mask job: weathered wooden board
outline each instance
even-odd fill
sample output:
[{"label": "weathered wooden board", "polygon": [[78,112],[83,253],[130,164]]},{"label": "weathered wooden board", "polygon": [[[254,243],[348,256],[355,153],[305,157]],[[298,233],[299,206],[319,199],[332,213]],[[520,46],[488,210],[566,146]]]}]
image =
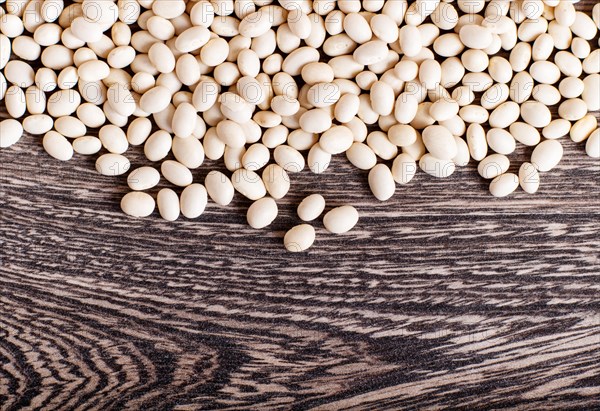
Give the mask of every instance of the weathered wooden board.
[{"label": "weathered wooden board", "polygon": [[[126,218],[119,210],[119,199],[127,190],[124,178],[101,177],[93,170],[94,159],[78,157],[66,164],[51,160],[42,150],[40,137],[27,136],[16,145],[0,152],[0,408],[89,409],[292,409],[424,409],[445,408],[592,409],[600,407],[600,162],[586,157],[581,146],[564,139],[565,159],[557,169],[542,176],[541,192],[532,196],[519,192],[506,199],[492,199],[473,164],[443,182],[420,173],[410,186],[399,188],[393,200],[379,205],[368,192],[365,173],[355,171],[341,158],[321,177],[305,172],[293,178],[292,192],[280,205],[280,217],[271,229],[256,231],[245,226],[245,211],[249,202],[239,199],[225,209],[211,204],[200,220],[165,223],[156,215],[143,221]],[[298,222],[294,208],[305,194],[323,192],[330,206],[353,203],[362,214],[358,227],[346,236],[329,235],[317,222],[317,244],[307,253],[293,256],[282,249],[283,232]],[[530,150],[518,149],[511,171],[527,158]],[[194,173],[201,182],[207,168]]]}]

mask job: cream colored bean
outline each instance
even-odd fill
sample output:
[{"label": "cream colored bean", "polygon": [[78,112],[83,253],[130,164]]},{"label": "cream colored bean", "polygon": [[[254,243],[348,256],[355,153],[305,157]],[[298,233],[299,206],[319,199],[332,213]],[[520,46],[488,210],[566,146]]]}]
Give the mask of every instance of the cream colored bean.
[{"label": "cream colored bean", "polygon": [[299,172],[303,170],[306,164],[305,160],[301,153],[295,149],[289,146],[285,145],[281,145],[276,147],[273,155],[275,162],[288,172]]},{"label": "cream colored bean", "polygon": [[590,136],[587,140],[586,145],[586,151],[587,155],[593,158],[600,158],[600,129],[596,129]]},{"label": "cream colored bean", "polygon": [[466,142],[460,137],[454,136],[455,141],[457,146],[457,154],[452,160],[456,166],[464,167],[468,165],[470,161],[470,157],[469,148]]},{"label": "cream colored bean", "polygon": [[18,121],[13,119],[7,119],[0,121],[0,148],[6,148],[11,146],[18,142],[21,138],[23,134],[23,128],[22,124]]},{"label": "cream colored bean", "polygon": [[591,52],[589,56],[584,59],[583,64],[583,71],[588,74],[600,73],[600,49],[596,49]]},{"label": "cream colored bean", "polygon": [[525,42],[519,42],[513,48],[510,53],[509,61],[511,65],[514,72],[518,73],[524,71],[528,67],[530,62],[532,58],[532,48],[530,44]]},{"label": "cream colored bean", "polygon": [[12,50],[12,44],[10,38],[0,32],[0,69],[4,69],[9,61]]},{"label": "cream colored bean", "polygon": [[280,199],[286,196],[290,188],[290,180],[288,174],[282,167],[277,164],[271,164],[264,169],[262,175],[262,179],[266,189],[270,196],[276,199]]},{"label": "cream colored bean", "polygon": [[395,103],[395,96],[394,91],[392,87],[386,83],[382,81],[377,81],[371,86],[370,93],[370,99],[373,110],[377,113],[382,116],[386,116],[392,113],[394,109]]},{"label": "cream colored bean", "polygon": [[121,208],[124,213],[130,216],[139,218],[148,217],[154,211],[155,205],[155,200],[149,194],[142,192],[130,192],[123,197],[121,201]]},{"label": "cream colored bean", "polygon": [[570,131],[570,137],[574,142],[579,143],[585,141],[592,133],[598,126],[598,122],[595,116],[591,114],[588,114],[573,124]]},{"label": "cream colored bean", "polygon": [[262,168],[267,165],[270,159],[270,154],[269,150],[265,145],[258,143],[251,145],[243,156],[242,161],[242,165],[246,170],[256,171]]},{"label": "cream colored bean", "polygon": [[136,169],[131,172],[128,176],[127,181],[129,188],[135,191],[143,191],[148,190],[154,187],[159,183],[160,179],[160,175],[159,171],[152,167],[145,166]]},{"label": "cream colored bean", "polygon": [[487,90],[493,86],[494,82],[490,75],[486,73],[468,73],[463,77],[462,84],[470,86],[474,92],[482,92]]},{"label": "cream colored bean", "polygon": [[454,172],[456,167],[454,162],[450,160],[439,159],[430,154],[425,154],[420,158],[419,163],[419,167],[425,172],[430,175],[434,177],[441,178],[445,178],[451,176]]},{"label": "cream colored bean", "polygon": [[481,106],[488,110],[492,110],[496,108],[507,101],[510,96],[510,88],[505,84],[499,83],[494,85],[484,92],[484,93],[481,97]]},{"label": "cream colored bean", "polygon": [[302,224],[292,228],[285,234],[283,242],[285,247],[287,251],[292,252],[301,252],[305,251],[312,246],[315,240],[315,231],[313,227],[307,224]]},{"label": "cream colored bean", "polygon": [[404,124],[408,124],[413,121],[417,113],[419,101],[414,95],[406,92],[399,95],[396,101],[395,106],[394,116],[398,122]]},{"label": "cream colored bean", "polygon": [[306,65],[310,63],[318,62],[320,58],[319,52],[315,49],[308,47],[301,47],[290,53],[284,60],[282,68],[284,72],[292,76],[300,75],[302,68]]},{"label": "cream colored bean", "polygon": [[369,170],[373,168],[377,163],[377,158],[375,154],[371,148],[365,144],[357,142],[354,142],[350,148],[346,151],[346,155],[351,164],[358,168],[362,170]]},{"label": "cream colored bean", "polygon": [[533,88],[532,95],[534,99],[547,106],[551,106],[556,104],[560,102],[561,98],[560,92],[557,88],[552,85],[546,84],[538,84]]},{"label": "cream colored bean", "polygon": [[547,33],[543,33],[537,37],[533,44],[532,49],[532,59],[535,61],[544,61],[548,59],[551,55],[553,51],[555,46],[553,37]]},{"label": "cream colored bean", "polygon": [[224,206],[230,204],[234,195],[234,187],[230,179],[223,173],[216,171],[210,171],[205,179],[205,184],[208,194],[215,203]]},{"label": "cream colored bean", "polygon": [[129,143],[133,146],[137,146],[143,144],[147,140],[150,135],[152,127],[152,124],[150,120],[146,118],[137,118],[130,124],[127,130],[127,139]]},{"label": "cream colored bean", "polygon": [[546,140],[537,145],[533,151],[531,157],[531,162],[539,172],[546,172],[551,170],[559,163],[562,158],[563,152],[563,146],[556,140]]},{"label": "cream colored bean", "polygon": [[169,153],[171,149],[172,145],[172,139],[169,133],[163,130],[159,130],[148,137],[145,142],[144,149],[144,153],[146,157],[149,161],[159,161],[165,158]]},{"label": "cream colored bean", "polygon": [[596,111],[600,110],[600,95],[597,91],[600,87],[600,74],[591,74],[584,78],[583,82],[584,84],[583,93],[582,91],[581,97],[586,104],[588,111]]},{"label": "cream colored bean", "polygon": [[380,40],[373,40],[363,44],[354,51],[353,56],[354,60],[360,64],[367,65],[371,65],[379,62],[385,59],[388,54],[388,47],[386,43]]},{"label": "cream colored bean", "polygon": [[551,113],[547,106],[539,102],[527,101],[522,104],[520,108],[522,118],[526,122],[534,127],[538,128],[542,128],[550,124],[552,118]]},{"label": "cream colored bean", "polygon": [[278,208],[274,199],[269,197],[264,197],[254,202],[249,208],[247,212],[247,219],[248,223],[252,228],[261,229],[268,226],[276,219],[278,212]]},{"label": "cream colored bean", "polygon": [[86,155],[92,155],[96,154],[100,151],[102,147],[102,143],[98,138],[91,136],[84,136],[75,139],[72,144],[75,152],[79,154]]},{"label": "cream colored bean", "polygon": [[542,135],[547,139],[557,139],[561,137],[566,136],[569,132],[571,127],[571,123],[567,120],[563,119],[556,119],[542,129]]},{"label": "cream colored bean", "polygon": [[520,112],[520,108],[518,104],[514,102],[510,101],[502,104],[492,111],[489,117],[489,123],[491,127],[496,128],[508,128],[510,124],[514,123],[519,118]]},{"label": "cream colored bean", "polygon": [[136,102],[133,96],[127,87],[120,83],[114,83],[107,89],[107,100],[112,109],[121,116],[128,117],[134,114],[136,107]]},{"label": "cream colored bean", "polygon": [[529,72],[533,79],[540,83],[545,84],[554,84],[559,80],[561,75],[559,67],[555,64],[551,62],[547,61],[536,61],[530,66]]},{"label": "cream colored bean", "polygon": [[551,21],[548,27],[547,31],[552,37],[554,41],[555,48],[561,50],[567,49],[570,46],[572,38],[572,33],[569,27],[562,26],[555,21]]},{"label": "cream colored bean", "polygon": [[186,138],[191,136],[193,132],[196,125],[196,110],[192,104],[188,103],[181,103],[176,109],[172,121],[172,128],[175,136],[182,138]]},{"label": "cream colored bean", "polygon": [[481,125],[477,124],[471,124],[467,129],[467,144],[469,147],[469,152],[475,161],[479,161],[483,160],[487,154],[488,148],[485,131]]},{"label": "cream colored bean", "polygon": [[408,57],[413,57],[419,54],[422,47],[421,34],[417,27],[411,26],[404,26],[400,28],[399,35],[400,47],[403,53]]},{"label": "cream colored bean", "polygon": [[561,96],[568,99],[572,98],[576,98],[581,96],[585,90],[585,83],[580,79],[576,77],[565,77],[560,83],[558,88]]},{"label": "cream colored bean", "polygon": [[175,221],[179,218],[180,212],[180,201],[178,195],[172,189],[166,188],[162,188],[159,192],[157,196],[157,203],[158,209],[160,214],[163,219],[170,222]]},{"label": "cream colored bean", "polygon": [[508,83],[512,79],[513,75],[511,64],[505,58],[496,56],[490,59],[488,70],[490,75],[496,82],[501,83]]},{"label": "cream colored bean", "polygon": [[591,47],[588,41],[578,37],[573,39],[571,46],[571,51],[576,57],[580,59],[584,59],[590,55],[591,51]]},{"label": "cream colored bean", "polygon": [[45,151],[51,156],[61,161],[67,161],[71,159],[74,153],[73,148],[71,144],[64,136],[59,133],[55,131],[50,131],[45,134],[42,142]]},{"label": "cream colored bean", "polygon": [[398,184],[404,185],[409,183],[414,177],[417,171],[417,167],[415,159],[410,155],[406,153],[402,153],[397,156],[393,163],[391,171],[394,179]]},{"label": "cream colored bean", "polygon": [[391,127],[388,131],[388,138],[390,142],[400,147],[405,147],[415,143],[417,139],[417,132],[412,126],[408,125],[400,124],[396,124]]},{"label": "cream colored bean", "polygon": [[316,194],[312,194],[302,200],[297,209],[297,213],[301,220],[308,222],[312,221],[318,218],[323,212],[325,208],[326,204],[325,200],[322,195]]},{"label": "cream colored bean", "polygon": [[475,95],[469,86],[459,86],[454,89],[451,96],[453,100],[454,100],[458,103],[459,107],[463,107],[472,104],[475,99]]},{"label": "cream colored bean", "polygon": [[26,98],[24,93],[22,89],[18,86],[12,85],[6,89],[5,96],[5,103],[6,109],[11,118],[17,118],[22,117],[25,113],[27,108],[26,103]]},{"label": "cream colored bean", "polygon": [[479,163],[478,168],[478,172],[480,176],[486,179],[493,179],[505,173],[508,169],[510,165],[510,161],[505,155],[499,154],[493,154],[486,157]]},{"label": "cream colored bean", "polygon": [[18,86],[22,88],[26,88],[30,86],[34,83],[35,74],[31,66],[27,63],[23,61],[17,60],[10,60],[4,68],[4,75],[7,81],[12,84]]},{"label": "cream colored bean", "polygon": [[459,33],[461,42],[466,46],[472,49],[484,49],[490,46],[493,40],[492,32],[486,27],[475,25],[465,25],[460,29]]},{"label": "cream colored bean", "polygon": [[35,82],[38,88],[46,92],[51,92],[55,90],[57,86],[57,74],[51,69],[44,67],[37,70],[35,77]]},{"label": "cream colored bean", "polygon": [[30,86],[25,92],[26,107],[27,111],[31,114],[41,114],[45,112],[46,108],[47,101],[44,92],[36,86]]},{"label": "cream colored bean", "polygon": [[399,37],[399,31],[398,26],[391,17],[385,14],[375,14],[371,19],[370,24],[373,34],[379,38],[387,43],[393,43],[397,41]]},{"label": "cream colored bean", "polygon": [[574,6],[572,2],[559,1],[554,10],[554,14],[557,22],[562,25],[566,27],[570,27],[575,22],[576,16],[576,11]]},{"label": "cream colored bean", "polygon": [[499,176],[493,179],[489,187],[490,193],[494,196],[499,198],[508,196],[516,190],[519,186],[519,177],[512,173],[507,173]]},{"label": "cream colored bean", "polygon": [[419,71],[419,78],[420,82],[424,85],[427,90],[430,90],[436,87],[441,81],[441,65],[435,60],[431,59],[427,59],[422,62]]},{"label": "cream colored bean", "polygon": [[176,161],[171,160],[167,160],[162,163],[161,168],[161,173],[165,179],[175,185],[180,187],[184,187],[188,186],[193,183],[193,179],[192,174],[190,170],[182,164]]},{"label": "cream colored bean", "polygon": [[499,128],[492,128],[487,132],[486,137],[488,145],[491,149],[497,153],[501,154],[508,155],[514,152],[516,148],[516,142],[513,136],[507,131],[503,129]]},{"label": "cream colored bean", "polygon": [[91,60],[85,62],[79,66],[77,72],[79,76],[82,80],[91,82],[96,81],[102,80],[108,77],[110,73],[110,67],[105,62],[98,60]]},{"label": "cream colored bean", "polygon": [[245,142],[245,138],[243,130],[239,124],[233,121],[229,120],[224,120],[219,122],[216,129],[219,139],[225,144],[233,148],[240,148],[244,146]]},{"label": "cream colored bean", "polygon": [[190,169],[197,169],[203,164],[205,156],[204,149],[200,141],[195,138],[183,138],[175,137],[172,141],[172,151],[176,160],[185,166]]},{"label": "cream colored bean", "polygon": [[23,119],[22,126],[24,130],[28,133],[36,135],[42,135],[49,131],[53,128],[54,124],[53,119],[49,116],[45,114],[34,114],[27,117]]},{"label": "cream colored bean", "polygon": [[523,190],[529,194],[533,194],[537,192],[539,188],[540,182],[540,178],[539,173],[535,166],[529,162],[525,162],[520,167],[518,176],[520,185]]},{"label": "cream colored bean", "polygon": [[70,116],[65,116],[55,119],[54,126],[57,131],[65,137],[74,138],[80,137],[86,134],[87,130],[86,126],[78,118]]},{"label": "cream colored bean", "polygon": [[377,156],[385,160],[391,160],[397,156],[398,152],[398,147],[390,141],[385,133],[380,131],[375,131],[370,133],[367,138],[367,144],[373,151]]},{"label": "cream colored bean", "polygon": [[114,125],[105,125],[100,129],[99,134],[99,138],[101,141],[104,148],[111,153],[118,154],[123,154],[128,150],[129,144],[124,131],[121,128]]},{"label": "cream colored bean", "polygon": [[395,181],[389,168],[384,164],[378,164],[370,170],[368,178],[369,187],[374,196],[380,201],[386,201],[392,197],[395,192]]},{"label": "cream colored bean", "polygon": [[514,139],[523,144],[529,146],[534,146],[538,144],[541,139],[539,131],[534,127],[526,123],[522,122],[515,122],[510,125],[509,130]]},{"label": "cream colored bean", "polygon": [[76,111],[77,117],[88,127],[93,128],[97,128],[103,125],[106,121],[106,117],[102,109],[95,105],[91,103],[84,103],[79,106]]},{"label": "cream colored bean", "polygon": [[313,145],[309,151],[307,161],[309,169],[315,174],[320,174],[324,172],[329,166],[331,162],[332,155],[322,149],[319,143]]},{"label": "cream colored bean", "polygon": [[350,129],[344,126],[335,126],[324,132],[319,141],[319,142],[322,149],[332,155],[343,153],[350,148],[354,140],[352,132]]},{"label": "cream colored bean", "polygon": [[321,108],[330,106],[338,102],[341,96],[341,92],[339,86],[334,83],[319,83],[314,85],[308,90],[307,97],[308,103],[314,107]]},{"label": "cream colored bean", "polygon": [[320,109],[314,109],[306,112],[300,118],[300,125],[303,130],[310,133],[320,133],[324,132],[330,128],[332,124],[332,120],[330,116],[327,111]]},{"label": "cream colored bean", "polygon": [[335,208],[326,213],[323,219],[323,224],[328,231],[335,234],[342,234],[348,232],[358,224],[359,216],[358,211],[353,207],[347,205]]},{"label": "cream colored bean", "polygon": [[140,108],[145,112],[151,114],[157,113],[162,111],[167,108],[170,103],[171,98],[171,94],[170,90],[166,87],[162,86],[157,86],[152,88],[143,94],[140,100]]},{"label": "cream colored bean", "polygon": [[231,179],[234,189],[251,200],[258,200],[266,195],[266,188],[260,176],[256,173],[254,171],[242,169],[237,169],[233,174]]},{"label": "cream colored bean", "polygon": [[180,210],[182,215],[189,219],[194,219],[199,217],[204,213],[208,200],[208,196],[206,188],[201,184],[196,183],[188,186],[182,191],[180,198]]},{"label": "cream colored bean", "polygon": [[226,146],[219,138],[214,127],[208,129],[204,137],[203,141],[203,145],[206,157],[212,160],[217,160],[223,157]]},{"label": "cream colored bean", "polygon": [[565,76],[578,77],[582,74],[583,70],[581,60],[572,54],[566,51],[560,51],[555,55],[554,60],[556,65],[559,69]]},{"label": "cream colored bean", "polygon": [[425,146],[432,156],[444,160],[449,160],[455,157],[457,153],[457,148],[456,143],[452,135],[445,127],[437,125],[434,125],[424,128],[422,138]]},{"label": "cream colored bean", "polygon": [[577,36],[582,38],[586,40],[591,40],[595,38],[598,32],[598,29],[591,17],[581,11],[577,11],[574,23],[570,27],[571,31]]},{"label": "cream colored bean", "polygon": [[576,98],[574,99],[569,99],[562,102],[558,108],[558,113],[561,118],[571,121],[577,121],[583,118],[587,113],[587,105],[582,99]]},{"label": "cream colored bean", "polygon": [[462,107],[459,111],[459,116],[467,123],[471,123],[482,124],[488,121],[489,117],[489,114],[487,110],[480,106],[474,105],[469,105]]}]

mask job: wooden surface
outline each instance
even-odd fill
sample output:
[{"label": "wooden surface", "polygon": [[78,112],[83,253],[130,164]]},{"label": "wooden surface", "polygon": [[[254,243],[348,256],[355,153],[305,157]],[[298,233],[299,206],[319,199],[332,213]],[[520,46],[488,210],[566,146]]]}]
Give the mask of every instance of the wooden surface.
[{"label": "wooden surface", "polygon": [[[77,157],[67,164],[50,159],[43,151],[40,137],[26,136],[16,145],[0,152],[0,409],[42,408],[47,409],[470,409],[592,409],[600,407],[600,162],[584,156],[583,147],[563,138],[565,158],[557,169],[542,175],[542,188],[535,196],[518,192],[507,199],[495,199],[487,193],[487,183],[477,176],[474,163],[444,181],[419,173],[411,185],[399,188],[394,199],[380,204],[368,192],[365,173],[354,170],[340,157],[328,172],[318,177],[307,172],[293,176],[291,193],[280,205],[280,216],[271,228],[258,231],[245,226],[245,210],[250,202],[239,198],[225,209],[211,203],[199,220],[165,223],[156,214],[145,220],[128,219],[119,211],[119,199],[127,190],[124,178],[100,177],[93,169],[94,158]],[[330,207],[347,203],[357,206],[362,217],[356,229],[343,236],[328,235],[318,221],[316,242],[307,254],[291,255],[282,250],[282,233],[298,222],[294,208],[305,194],[323,192]],[[511,163],[514,171],[532,151],[521,147]],[[193,173],[200,182],[213,162]],[[142,164],[141,150],[135,149],[134,165]]]}]

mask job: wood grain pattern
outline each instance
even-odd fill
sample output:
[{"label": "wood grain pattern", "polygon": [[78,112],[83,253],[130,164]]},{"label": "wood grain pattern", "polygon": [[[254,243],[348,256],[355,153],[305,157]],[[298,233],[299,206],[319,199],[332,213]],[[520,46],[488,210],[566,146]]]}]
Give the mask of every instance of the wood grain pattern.
[{"label": "wood grain pattern", "polygon": [[[280,204],[280,216],[269,230],[252,230],[244,223],[248,201],[238,197],[227,209],[211,203],[202,218],[166,223],[157,216],[143,220],[128,219],[119,211],[119,199],[127,190],[125,178],[100,177],[93,169],[94,159],[79,156],[67,164],[54,161],[43,152],[40,137],[26,136],[16,145],[0,153],[0,409],[282,409],[560,409],[598,409],[600,405],[600,161],[586,157],[581,146],[563,138],[565,158],[556,170],[543,174],[540,192],[534,196],[519,192],[506,199],[494,199],[487,193],[487,183],[478,177],[473,163],[444,182],[419,173],[411,185],[399,188],[392,201],[377,204],[368,191],[365,175],[338,158],[326,174],[318,176],[305,172],[293,178],[292,191]],[[290,256],[282,247],[283,232],[298,222],[294,208],[305,194],[323,192],[330,207],[347,203],[357,206],[362,216],[357,228],[344,236],[329,235],[318,221],[316,244],[308,253]],[[531,152],[521,147],[511,158],[515,171]],[[141,150],[134,150],[133,165],[142,165]],[[213,163],[193,173],[199,182]]]}]

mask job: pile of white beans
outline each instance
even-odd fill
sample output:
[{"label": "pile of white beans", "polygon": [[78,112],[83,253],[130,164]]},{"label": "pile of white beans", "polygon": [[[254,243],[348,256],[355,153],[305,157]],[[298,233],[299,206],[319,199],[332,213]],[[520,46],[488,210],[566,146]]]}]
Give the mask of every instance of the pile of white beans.
[{"label": "pile of white beans", "polygon": [[[600,3],[595,6],[591,16],[576,10],[576,1],[540,0],[389,0],[74,0],[0,0],[0,94],[10,118],[0,122],[0,147],[10,147],[26,133],[43,136],[43,148],[55,159],[66,161],[77,155],[97,155],[96,170],[103,175],[118,176],[128,173],[127,182],[132,191],[123,197],[120,208],[129,216],[148,217],[156,208],[167,221],[202,216],[209,198],[221,207],[230,203],[236,191],[254,202],[247,212],[248,223],[257,230],[269,226],[278,215],[277,202],[290,191],[290,175],[308,167],[313,173],[324,173],[334,155],[344,154],[352,165],[368,172],[369,189],[380,202],[392,198],[398,185],[408,184],[419,168],[434,177],[445,178],[472,160],[479,162],[478,171],[495,197],[505,197],[520,187],[529,194],[538,191],[540,174],[552,170],[564,156],[560,139],[566,136],[584,145],[588,156],[600,158],[600,133],[595,113],[600,109],[600,53],[597,36],[600,25]],[[343,205],[324,214],[323,223],[328,232],[343,233],[352,229],[360,218],[355,208]],[[315,229],[308,223],[291,228],[283,239],[288,251],[305,251],[315,242]],[[298,207],[299,218],[307,223],[321,217],[326,199],[317,194],[307,197]],[[195,181],[191,170],[201,167],[205,159],[223,160],[227,173],[211,170],[202,184]],[[517,174],[508,172],[517,144],[533,147],[530,161],[522,164]],[[150,165],[131,170],[126,153],[131,146],[141,146]],[[148,193],[163,178],[182,192],[163,187],[155,198]],[[554,119],[548,106],[558,105],[558,117]]]}]

